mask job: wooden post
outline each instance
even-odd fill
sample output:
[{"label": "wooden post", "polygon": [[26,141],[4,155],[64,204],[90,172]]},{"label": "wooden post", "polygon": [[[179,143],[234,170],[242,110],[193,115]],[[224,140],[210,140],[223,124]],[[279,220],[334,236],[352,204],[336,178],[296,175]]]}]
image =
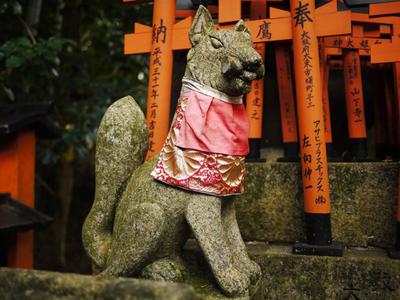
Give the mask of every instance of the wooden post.
[{"label": "wooden post", "polygon": [[367,141],[366,126],[364,110],[363,90],[362,85],[360,59],[359,52],[355,49],[343,49],[343,66],[345,90],[347,115],[348,129],[350,148],[352,154],[356,160],[365,160],[367,157]]},{"label": "wooden post", "polygon": [[324,122],[325,133],[327,152],[328,159],[332,159],[333,154],[332,143],[333,139],[332,138],[331,119],[330,115],[329,92],[329,65],[326,53],[325,52],[325,47],[323,43],[320,46],[320,69],[321,73],[322,93],[323,110]]},{"label": "wooden post", "polygon": [[382,70],[379,71],[375,70],[374,73],[372,85],[373,85],[373,106],[374,122],[375,144],[375,158],[378,160],[384,160],[389,153],[388,149],[387,136],[387,130],[385,130],[387,120],[385,110],[383,106],[382,97],[382,90],[384,89],[383,85]]},{"label": "wooden post", "polygon": [[394,90],[395,110],[396,120],[396,140],[395,157],[396,159],[400,159],[400,62],[395,62],[397,63],[393,63],[393,68]]},{"label": "wooden post", "polygon": [[292,29],[293,35],[293,47],[298,118],[303,187],[307,243],[296,243],[293,248],[294,254],[327,255],[342,256],[342,248],[340,244],[332,242],[330,210],[330,203],[328,170],[323,119],[322,89],[320,76],[318,43],[314,25],[315,17],[314,0],[290,0]]},{"label": "wooden post", "polygon": [[221,23],[226,23],[235,22],[241,19],[241,0],[219,0],[218,5],[218,22]]},{"label": "wooden post", "polygon": [[[264,78],[252,81],[252,89],[246,96],[246,110],[249,121],[249,140],[250,152],[246,159],[247,161],[262,162],[266,160],[260,158],[260,153],[262,134],[263,108],[264,98]],[[266,16],[266,0],[252,0],[250,8],[251,10],[250,14],[252,19],[264,19]],[[254,46],[256,50],[260,55],[265,64],[264,57],[265,59],[265,43],[255,43]]]},{"label": "wooden post", "polygon": [[[248,116],[249,122],[249,144],[250,150],[249,154],[245,160],[256,162],[262,162],[266,160],[260,158],[260,153],[262,134],[263,109],[264,95],[264,82],[263,78],[258,80],[252,80],[252,88],[250,92],[246,95],[246,111]],[[265,43],[255,43],[255,48],[260,55],[264,62],[265,54]]]},{"label": "wooden post", "polygon": [[146,118],[149,131],[149,140],[148,151],[146,159],[150,158],[161,150],[167,136],[169,128],[170,107],[170,103],[172,75],[173,55],[172,46],[172,34],[175,21],[176,0],[154,0],[153,12],[152,35],[152,40],[150,58],[150,64],[147,103],[147,113]]},{"label": "wooden post", "polygon": [[[26,205],[34,207],[34,174],[35,152],[35,133],[34,129],[26,129],[3,139],[0,148],[0,193],[10,193],[12,198],[17,199]],[[7,245],[8,249],[7,262],[7,266],[13,268],[25,268],[29,269],[33,268],[33,231],[26,231],[10,236]]]},{"label": "wooden post", "polygon": [[291,62],[290,52],[292,47],[282,44],[275,47],[275,54],[277,73],[277,78],[279,98],[282,133],[284,152],[284,158],[278,160],[283,161],[298,161],[299,159],[298,155],[299,149],[297,130],[295,107],[294,99],[293,86]]},{"label": "wooden post", "polygon": [[386,128],[388,140],[388,153],[391,158],[393,158],[395,154],[396,144],[396,114],[394,97],[393,90],[393,80],[392,73],[384,70],[382,75],[384,80],[383,84],[384,84],[383,92],[384,98],[384,103],[380,104],[385,106],[386,112],[386,122],[387,126]]}]

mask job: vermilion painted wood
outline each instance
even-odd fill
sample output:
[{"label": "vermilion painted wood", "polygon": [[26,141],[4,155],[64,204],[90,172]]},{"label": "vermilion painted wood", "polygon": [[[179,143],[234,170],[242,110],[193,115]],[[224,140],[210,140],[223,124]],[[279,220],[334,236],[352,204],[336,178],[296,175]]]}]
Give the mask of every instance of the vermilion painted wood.
[{"label": "vermilion painted wood", "polygon": [[325,133],[326,143],[332,143],[332,136],[331,121],[330,115],[329,92],[328,88],[329,86],[329,66],[326,54],[325,53],[325,46],[320,43],[320,67],[321,73],[322,95],[323,109],[324,121]]},{"label": "vermilion painted wood", "polygon": [[[263,105],[264,103],[264,78],[252,81],[252,88],[250,92],[246,95],[246,110],[249,122],[249,138],[254,139],[258,139],[262,138]],[[264,19],[266,16],[266,0],[252,0],[250,4],[250,15],[252,19]],[[264,57],[265,59],[265,43],[257,43],[253,45],[257,51],[260,55],[265,65]]]},{"label": "vermilion painted wood", "polygon": [[323,13],[333,13],[337,11],[337,1],[335,0],[333,0],[320,7],[316,9],[316,14]]},{"label": "vermilion painted wood", "polygon": [[241,0],[219,0],[218,3],[218,22],[221,23],[225,23],[236,22],[241,19]]},{"label": "vermilion painted wood", "polygon": [[[327,47],[325,50],[326,55],[329,56],[341,56],[342,54],[342,49],[340,48],[333,48]],[[370,49],[359,49],[359,55],[362,56],[370,56]]]},{"label": "vermilion painted wood", "polygon": [[348,35],[332,37],[324,37],[324,46],[328,48],[338,48],[359,49],[370,50],[373,45],[390,45],[392,44],[390,39],[377,38],[357,37],[352,36]]},{"label": "vermilion painted wood", "polygon": [[[291,14],[291,20],[293,36],[293,50],[296,92],[298,125],[299,131],[299,137],[302,171],[302,176],[304,199],[304,209],[306,213],[315,214],[330,214],[330,203],[328,170],[325,133],[323,120],[322,88],[321,84],[317,33],[318,23],[314,21],[316,17],[314,5],[316,1],[310,0],[299,1],[297,0],[290,0]],[[306,12],[309,19],[305,17],[296,22],[296,15],[299,15],[299,11]],[[339,22],[333,25],[340,26]],[[322,19],[325,19],[326,14]]]},{"label": "vermilion painted wood", "polygon": [[288,11],[273,7],[270,7],[269,11],[269,15],[270,19],[283,18],[290,18],[290,12]]},{"label": "vermilion painted wood", "polygon": [[[172,76],[173,54],[172,47],[173,39],[172,37],[173,31],[174,24],[179,31],[180,25],[175,25],[176,0],[154,0],[153,11],[153,28],[156,28],[156,36],[146,33],[142,33],[142,35],[147,35],[151,45],[149,79],[147,101],[147,113],[146,118],[149,131],[149,145],[146,159],[149,159],[160,151],[163,146],[169,130],[170,102]],[[187,26],[188,22],[184,19],[183,23]]]},{"label": "vermilion painted wood", "polygon": [[381,63],[400,62],[400,39],[394,39],[393,38],[392,43],[385,43],[377,45],[372,45],[371,48],[371,62],[374,63]]},{"label": "vermilion painted wood", "polygon": [[400,149],[400,63],[393,63],[393,68],[394,88],[395,109],[396,115],[396,139],[397,149]]},{"label": "vermilion painted wood", "polygon": [[376,24],[389,24],[387,25],[395,24],[399,23],[399,18],[390,16],[384,17],[375,17],[371,18],[368,14],[358,13],[351,12],[351,18],[353,22],[369,23]]},{"label": "vermilion painted wood", "polygon": [[380,25],[379,28],[379,33],[382,34],[390,35],[392,34],[391,27],[391,26],[387,24],[382,24],[384,25]]},{"label": "vermilion painted wood", "polygon": [[[10,193],[12,197],[19,200],[29,206],[34,207],[34,173],[35,151],[35,134],[34,129],[27,129],[9,137],[4,141],[0,147],[0,192],[5,193]],[[33,231],[19,233],[8,241],[8,267],[19,268],[33,268]]]},{"label": "vermilion painted wood", "polygon": [[382,103],[386,109],[386,119],[388,138],[389,145],[394,146],[396,143],[396,115],[394,95],[394,86],[392,86],[393,83],[388,73],[383,74],[384,81],[383,94],[384,99],[384,103]]},{"label": "vermilion painted wood", "polygon": [[[176,17],[177,19],[181,19],[189,17],[194,17],[196,11],[192,10],[176,10]],[[207,8],[211,15],[214,16],[218,14],[218,6],[214,5],[208,5]]]},{"label": "vermilion painted wood", "polygon": [[298,142],[297,129],[297,125],[295,109],[295,102],[293,90],[292,70],[290,53],[291,49],[290,45],[277,45],[275,48],[275,56],[277,71],[277,78],[279,98],[282,133],[282,138],[284,143]]},{"label": "vermilion painted wood", "polygon": [[[292,39],[292,32],[290,26],[291,20],[289,16],[284,18],[256,20],[246,21],[246,25],[250,30],[252,34],[253,42],[268,42],[290,40]],[[350,12],[341,12],[316,15],[316,29],[315,31],[317,36],[331,36],[347,34],[351,34],[351,25]],[[151,45],[151,30],[149,27],[149,31],[130,34],[125,34],[124,53],[127,55],[143,53],[149,53]],[[177,50],[189,49],[191,46],[188,37],[189,26],[185,28],[176,28],[174,25],[172,36],[173,34],[172,49]],[[264,38],[258,36],[259,28],[265,23],[263,22],[269,23],[269,30],[271,34],[271,38]]]},{"label": "vermilion painted wood", "polygon": [[[252,88],[250,92],[246,96],[246,110],[249,122],[249,138],[254,139],[258,139],[262,138],[262,127],[263,115],[264,93],[264,82],[263,78],[261,79],[252,81]],[[264,62],[265,56],[265,43],[255,43],[255,48],[262,58]]]},{"label": "vermilion painted wood", "polygon": [[369,15],[372,16],[379,16],[390,15],[399,14],[400,16],[400,1],[396,2],[376,3],[369,5]]},{"label": "vermilion painted wood", "polygon": [[352,24],[352,37],[364,37],[364,33],[363,26],[360,24]]},{"label": "vermilion painted wood", "polygon": [[364,104],[360,60],[358,50],[348,49],[343,49],[343,68],[346,102],[348,129],[349,138],[367,138],[366,132]]}]

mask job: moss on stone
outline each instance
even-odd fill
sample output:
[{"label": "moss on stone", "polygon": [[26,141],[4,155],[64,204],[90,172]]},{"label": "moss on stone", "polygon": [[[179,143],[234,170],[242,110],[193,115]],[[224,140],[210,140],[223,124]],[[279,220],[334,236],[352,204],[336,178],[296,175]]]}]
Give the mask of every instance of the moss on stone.
[{"label": "moss on stone", "polygon": [[273,246],[259,245],[257,249],[252,248],[250,252],[252,256],[260,265],[263,271],[263,278],[259,292],[256,296],[255,300],[268,299],[329,299],[333,300],[340,299],[400,299],[400,261],[394,261],[387,257],[385,251],[378,249],[361,250],[357,249],[348,249],[342,257],[303,256],[290,254],[291,246]]},{"label": "moss on stone", "polygon": [[[395,215],[397,198],[397,173],[399,169],[399,163],[391,163],[382,162],[378,163],[329,163],[330,194],[331,198],[333,238],[350,246],[360,246],[365,247],[369,245],[385,247],[393,244],[395,240]],[[242,234],[245,240],[256,240],[270,242],[293,242],[305,239],[303,205],[300,166],[295,163],[248,163],[247,167],[249,175],[245,187],[245,193],[236,199],[237,215]]]},{"label": "moss on stone", "polygon": [[160,282],[146,280],[114,278],[103,278],[73,274],[66,274],[54,272],[0,268],[0,299],[21,300],[27,299],[31,300],[62,299],[99,299],[106,300],[110,299],[131,300],[153,300],[157,299],[174,300],[201,299],[191,287],[183,284]]}]

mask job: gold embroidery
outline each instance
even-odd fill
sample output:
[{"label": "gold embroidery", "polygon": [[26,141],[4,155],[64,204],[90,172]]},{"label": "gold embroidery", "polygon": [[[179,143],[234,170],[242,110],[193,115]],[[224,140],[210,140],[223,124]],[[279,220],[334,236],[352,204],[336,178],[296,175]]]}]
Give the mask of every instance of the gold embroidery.
[{"label": "gold embroidery", "polygon": [[[191,176],[200,168],[205,156],[202,152],[197,151],[193,150],[181,149],[175,146],[176,137],[179,133],[179,129],[172,127],[169,134],[168,140],[164,148],[163,159],[163,163],[165,171],[172,177],[178,180],[187,178]],[[183,98],[180,103],[182,111],[175,116],[179,122],[187,103],[187,98]]]},{"label": "gold embroidery", "polygon": [[242,184],[243,178],[245,174],[245,167],[244,163],[245,159],[243,156],[232,156],[220,156],[217,158],[218,164],[218,168],[222,177],[226,184],[230,186],[237,186]]}]

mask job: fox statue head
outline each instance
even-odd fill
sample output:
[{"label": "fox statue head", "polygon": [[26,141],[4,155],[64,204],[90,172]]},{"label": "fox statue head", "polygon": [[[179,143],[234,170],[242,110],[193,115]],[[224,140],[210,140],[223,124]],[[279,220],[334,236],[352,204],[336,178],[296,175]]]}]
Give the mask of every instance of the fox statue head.
[{"label": "fox statue head", "polygon": [[242,20],[238,21],[233,29],[223,29],[219,30],[215,29],[211,15],[204,6],[200,6],[193,21],[189,34],[190,41],[193,47],[188,53],[185,74],[185,78],[190,79],[225,93],[231,96],[238,96],[247,93],[251,90],[251,80],[263,78],[264,73],[264,66],[261,57],[253,47],[250,31]]}]

